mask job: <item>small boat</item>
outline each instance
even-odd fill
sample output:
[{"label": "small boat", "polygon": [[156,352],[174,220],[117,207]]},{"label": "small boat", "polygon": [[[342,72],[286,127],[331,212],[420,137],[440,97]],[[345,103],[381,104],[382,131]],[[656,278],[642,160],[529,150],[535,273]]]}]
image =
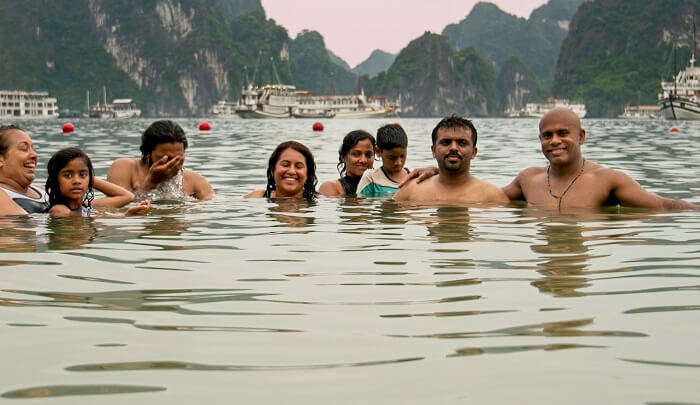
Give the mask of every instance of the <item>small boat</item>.
[{"label": "small boat", "polygon": [[632,120],[649,119],[658,119],[661,117],[659,105],[635,105],[633,106],[629,105],[625,107],[623,114],[618,117],[620,118]]},{"label": "small boat", "polygon": [[141,110],[137,108],[132,99],[114,99],[111,104],[106,104],[106,89],[103,87],[103,100],[100,104],[99,100],[93,107],[89,107],[89,91],[87,94],[88,116],[91,118],[107,119],[116,118],[138,118],[141,114]]},{"label": "small boat", "polygon": [[293,116],[300,118],[332,118],[332,117],[344,119],[363,118],[375,118],[396,115],[398,111],[398,103],[386,103],[386,98],[382,96],[374,97],[366,97],[362,89],[360,94],[344,95],[314,96],[308,92],[298,92],[298,105]]}]

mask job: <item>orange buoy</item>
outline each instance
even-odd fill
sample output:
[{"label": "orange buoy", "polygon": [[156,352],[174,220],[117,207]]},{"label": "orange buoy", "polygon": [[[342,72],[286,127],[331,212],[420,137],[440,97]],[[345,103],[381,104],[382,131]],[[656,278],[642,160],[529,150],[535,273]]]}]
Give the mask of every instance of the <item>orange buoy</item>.
[{"label": "orange buoy", "polygon": [[208,122],[204,121],[199,124],[199,130],[202,131],[207,131],[211,130],[211,126]]},{"label": "orange buoy", "polygon": [[313,131],[323,131],[324,129],[324,127],[322,123],[320,122],[315,122],[312,127]]},{"label": "orange buoy", "polygon": [[679,128],[674,126],[675,127],[671,127],[670,132],[678,132],[680,131]]},{"label": "orange buoy", "polygon": [[67,122],[63,124],[62,128],[62,132],[65,133],[69,133],[74,131],[75,129],[74,125],[72,123],[68,122]]}]

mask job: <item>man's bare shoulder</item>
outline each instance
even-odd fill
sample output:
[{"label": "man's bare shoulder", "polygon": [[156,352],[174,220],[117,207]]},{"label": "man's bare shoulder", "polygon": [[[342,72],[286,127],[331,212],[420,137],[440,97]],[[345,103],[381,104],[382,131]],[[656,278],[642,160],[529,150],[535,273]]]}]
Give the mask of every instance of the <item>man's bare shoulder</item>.
[{"label": "man's bare shoulder", "polygon": [[481,202],[490,203],[506,203],[510,201],[507,196],[501,188],[490,182],[474,178],[471,180],[474,181],[474,186],[476,193],[469,193],[473,196],[477,196]]},{"label": "man's bare shoulder", "polygon": [[524,169],[518,173],[517,178],[523,180],[531,179],[532,178],[536,176],[541,174],[546,173],[547,169],[546,167],[537,166],[533,166],[525,169]]}]

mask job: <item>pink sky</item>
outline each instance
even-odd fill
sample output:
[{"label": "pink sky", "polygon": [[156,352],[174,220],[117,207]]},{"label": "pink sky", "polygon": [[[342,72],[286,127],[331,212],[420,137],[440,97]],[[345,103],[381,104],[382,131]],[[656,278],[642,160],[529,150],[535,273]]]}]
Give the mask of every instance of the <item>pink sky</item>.
[{"label": "pink sky", "polygon": [[[327,47],[353,67],[365,60],[375,48],[396,54],[412,40],[420,36],[426,31],[441,33],[447,24],[456,23],[465,18],[478,1],[473,0],[285,0],[261,0],[267,16],[286,28],[293,39],[303,29],[315,30],[323,35]],[[507,13],[527,18],[532,10],[544,4],[547,0],[491,0]]]}]

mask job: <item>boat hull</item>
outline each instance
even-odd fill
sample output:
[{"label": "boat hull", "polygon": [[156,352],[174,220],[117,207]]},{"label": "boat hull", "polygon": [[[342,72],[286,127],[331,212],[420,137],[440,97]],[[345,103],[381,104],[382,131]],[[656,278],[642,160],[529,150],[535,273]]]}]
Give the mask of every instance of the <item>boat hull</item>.
[{"label": "boat hull", "polygon": [[668,98],[660,100],[659,103],[661,113],[666,120],[700,120],[700,103],[684,99],[673,97],[675,98]]},{"label": "boat hull", "polygon": [[387,112],[384,110],[373,110],[371,111],[345,112],[337,112],[335,116],[336,119],[351,119],[372,118],[381,118],[386,116]]},{"label": "boat hull", "polygon": [[252,110],[240,111],[240,110],[235,113],[242,118],[249,119],[279,119],[290,118],[291,116],[290,112],[282,113],[274,113],[256,110]]}]

